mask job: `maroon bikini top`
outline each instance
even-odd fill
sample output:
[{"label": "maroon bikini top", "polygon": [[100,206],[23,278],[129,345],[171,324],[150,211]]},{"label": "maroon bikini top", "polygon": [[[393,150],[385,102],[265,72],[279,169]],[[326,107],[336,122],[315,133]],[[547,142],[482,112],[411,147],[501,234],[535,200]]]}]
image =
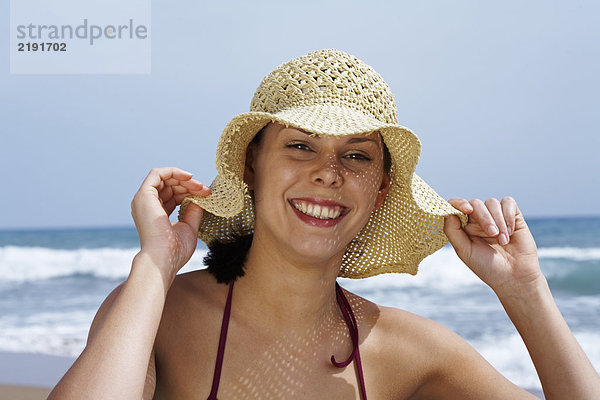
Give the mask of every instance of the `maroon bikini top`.
[{"label": "maroon bikini top", "polygon": [[[347,366],[354,360],[359,378],[359,383],[362,399],[367,400],[359,348],[358,326],[351,307],[341,288],[336,281],[336,299],[341,311],[343,317],[348,328],[353,345],[353,350],[348,359],[342,362],[337,362],[332,354],[331,361],[334,366],[339,368],[343,368]],[[217,400],[217,393],[220,380],[222,366],[225,346],[231,310],[231,306],[234,281],[230,281],[229,289],[223,317],[217,356],[214,373],[212,386],[210,394],[207,400]]]}]

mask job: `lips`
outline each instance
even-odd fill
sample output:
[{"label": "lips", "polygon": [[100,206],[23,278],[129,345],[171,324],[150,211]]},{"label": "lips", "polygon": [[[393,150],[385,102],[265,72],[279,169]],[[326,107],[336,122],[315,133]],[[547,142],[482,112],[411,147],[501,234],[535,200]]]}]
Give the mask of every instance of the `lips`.
[{"label": "lips", "polygon": [[312,198],[296,198],[289,201],[294,211],[301,220],[313,226],[326,227],[333,226],[340,222],[350,209],[342,204],[332,200]]}]

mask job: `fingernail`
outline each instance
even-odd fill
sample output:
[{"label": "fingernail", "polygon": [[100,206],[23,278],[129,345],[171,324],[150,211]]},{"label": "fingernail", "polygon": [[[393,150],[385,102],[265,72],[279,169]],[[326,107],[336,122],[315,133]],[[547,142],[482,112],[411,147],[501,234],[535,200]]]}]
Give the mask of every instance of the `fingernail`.
[{"label": "fingernail", "polygon": [[499,239],[498,240],[500,245],[504,246],[508,244],[508,238],[507,234],[503,233],[499,235]]},{"label": "fingernail", "polygon": [[489,225],[488,228],[488,233],[491,235],[497,235],[499,232],[498,228],[494,225]]}]

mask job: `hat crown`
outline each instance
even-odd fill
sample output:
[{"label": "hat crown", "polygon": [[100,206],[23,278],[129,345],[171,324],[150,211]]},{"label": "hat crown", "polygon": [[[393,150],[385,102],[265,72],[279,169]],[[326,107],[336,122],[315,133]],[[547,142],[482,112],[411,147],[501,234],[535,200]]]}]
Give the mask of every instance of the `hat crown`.
[{"label": "hat crown", "polygon": [[380,75],[372,68],[357,58],[347,53],[332,48],[313,52],[280,65],[262,80],[252,99],[250,110],[271,113],[297,108],[319,105],[333,105],[346,107],[370,116],[381,122],[388,124],[397,124],[397,110],[393,95],[389,87]]}]

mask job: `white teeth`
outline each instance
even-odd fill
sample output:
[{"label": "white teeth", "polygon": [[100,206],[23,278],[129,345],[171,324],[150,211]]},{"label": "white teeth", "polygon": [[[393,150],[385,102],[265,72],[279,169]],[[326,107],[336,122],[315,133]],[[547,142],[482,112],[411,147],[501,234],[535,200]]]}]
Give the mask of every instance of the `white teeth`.
[{"label": "white teeth", "polygon": [[319,205],[315,205],[313,208],[313,210],[312,215],[318,218],[321,218],[321,207]]},{"label": "white teeth", "polygon": [[333,218],[334,214],[335,216],[336,210],[333,206],[329,211],[328,215],[326,216],[329,218]]},{"label": "white teeth", "polygon": [[329,217],[329,209],[326,207],[322,207],[320,215],[320,218],[324,219],[328,219]]},{"label": "white teeth", "polygon": [[334,219],[339,217],[341,213],[341,209],[339,206],[331,207],[321,206],[317,204],[308,203],[303,201],[299,202],[295,201],[291,203],[295,206],[294,207],[303,213],[319,219]]}]

